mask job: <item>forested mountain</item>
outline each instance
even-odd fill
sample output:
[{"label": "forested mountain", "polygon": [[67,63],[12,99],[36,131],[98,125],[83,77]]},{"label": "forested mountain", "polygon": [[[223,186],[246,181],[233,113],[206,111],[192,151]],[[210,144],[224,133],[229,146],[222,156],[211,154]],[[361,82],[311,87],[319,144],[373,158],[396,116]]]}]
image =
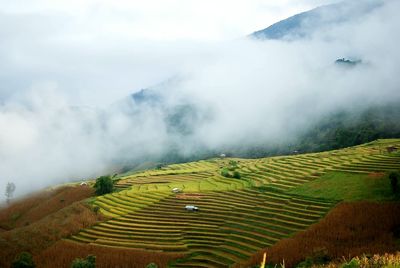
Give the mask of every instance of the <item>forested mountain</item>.
[{"label": "forested mountain", "polygon": [[254,32],[249,36],[258,39],[286,39],[290,40],[295,39],[309,37],[315,32],[330,27],[334,24],[342,24],[349,21],[361,18],[383,4],[383,1],[379,0],[363,0],[361,1],[351,1],[341,2],[329,5],[318,7],[309,11],[303,12],[278,22],[264,29]]}]

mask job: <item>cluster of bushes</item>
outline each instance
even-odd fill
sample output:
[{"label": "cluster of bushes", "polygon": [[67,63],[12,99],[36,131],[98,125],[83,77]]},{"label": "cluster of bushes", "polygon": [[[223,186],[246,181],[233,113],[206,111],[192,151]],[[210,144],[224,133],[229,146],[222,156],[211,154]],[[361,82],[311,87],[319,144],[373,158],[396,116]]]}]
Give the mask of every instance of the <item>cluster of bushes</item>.
[{"label": "cluster of bushes", "polygon": [[331,261],[332,260],[330,256],[329,257],[329,252],[324,248],[320,248],[319,250],[317,247],[317,249],[313,251],[311,255],[306,257],[304,261],[300,262],[297,266],[297,267],[302,268],[314,267],[316,266],[325,264]]},{"label": "cluster of bushes", "polygon": [[97,178],[94,186],[96,194],[98,195],[102,195],[113,192],[114,188],[114,183],[111,177],[109,176],[102,176],[98,178]]},{"label": "cluster of bushes", "polygon": [[18,255],[12,263],[11,266],[11,268],[35,268],[36,266],[34,262],[31,254],[27,252],[22,252],[22,253]]},{"label": "cluster of bushes", "polygon": [[89,255],[85,258],[87,259],[76,258],[72,263],[71,268],[95,268],[96,266],[96,256],[92,255]]},{"label": "cluster of bushes", "polygon": [[378,254],[372,255],[368,255],[370,254],[355,257],[349,260],[345,256],[338,260],[333,261],[327,264],[317,265],[311,266],[314,268],[376,268],[380,267],[389,268],[395,268],[400,267],[400,252],[393,254],[388,254],[388,253],[380,255]]},{"label": "cluster of bushes", "polygon": [[[336,267],[345,268],[359,268],[363,267],[367,268],[384,267],[390,268],[391,267],[395,268],[396,267],[400,267],[400,252],[395,253],[397,254],[387,254],[380,255],[376,254],[372,256],[370,255],[364,255],[361,257],[356,257],[347,262],[340,264]],[[331,267],[335,267],[335,265],[331,265]]]},{"label": "cluster of bushes", "polygon": [[238,163],[235,161],[230,159],[228,167],[225,167],[221,169],[221,175],[228,178],[234,178],[239,179],[241,178],[241,174],[236,170],[238,167]]},{"label": "cluster of bushes", "polygon": [[160,170],[167,166],[167,164],[161,163],[156,165],[156,170]]}]

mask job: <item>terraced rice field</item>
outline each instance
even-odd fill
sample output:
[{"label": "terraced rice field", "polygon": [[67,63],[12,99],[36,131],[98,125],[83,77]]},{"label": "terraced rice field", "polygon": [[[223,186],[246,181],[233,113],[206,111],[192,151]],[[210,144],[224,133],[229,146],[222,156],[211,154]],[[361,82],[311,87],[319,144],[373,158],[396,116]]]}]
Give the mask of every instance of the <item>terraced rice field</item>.
[{"label": "terraced rice field", "polygon": [[[234,159],[238,164],[238,171],[242,174],[242,179],[226,178],[220,175],[220,168],[227,166],[230,159],[215,159],[190,163],[171,165],[158,170],[147,171],[124,177],[117,182],[122,191],[98,197],[95,202],[101,212],[111,219],[84,230],[69,239],[78,242],[110,247],[121,247],[154,251],[183,252],[188,256],[170,265],[176,267],[228,267],[233,264],[243,262],[257,251],[310,226],[322,217],[335,205],[337,201],[299,196],[287,193],[288,190],[310,181],[327,172],[338,171],[367,173],[400,169],[400,154],[396,153],[388,154],[385,149],[389,145],[400,145],[400,140],[382,140],[365,145],[329,152],[256,159]],[[184,207],[189,204],[199,206],[198,212],[185,211]],[[184,192],[176,194],[172,193],[172,188],[180,188]]]}]

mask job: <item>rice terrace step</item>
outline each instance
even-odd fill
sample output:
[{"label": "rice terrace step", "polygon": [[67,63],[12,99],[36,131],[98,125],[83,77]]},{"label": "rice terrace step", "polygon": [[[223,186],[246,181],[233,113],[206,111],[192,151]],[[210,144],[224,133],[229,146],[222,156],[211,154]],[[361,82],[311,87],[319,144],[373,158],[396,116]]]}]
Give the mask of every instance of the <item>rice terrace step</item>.
[{"label": "rice terrace step", "polygon": [[[218,158],[189,163],[166,166],[159,170],[147,171],[119,178],[118,184],[121,191],[96,198],[93,205],[99,207],[101,212],[111,218],[81,231],[70,239],[77,243],[84,243],[102,246],[171,252],[184,252],[187,256],[170,264],[171,267],[226,267],[243,262],[259,250],[272,245],[283,238],[288,237],[320,220],[333,207],[340,201],[334,198],[316,197],[299,193],[296,189],[332,172],[346,172],[364,174],[400,169],[400,154],[387,152],[379,148],[386,146],[400,146],[400,140],[379,140],[365,145],[327,152],[274,157],[259,159],[240,159]],[[237,164],[236,170],[242,175],[240,179],[221,176],[221,168],[229,165],[231,160]],[[198,207],[199,211],[188,211],[184,209],[187,204]],[[180,189],[179,193],[174,193],[171,189]]]}]

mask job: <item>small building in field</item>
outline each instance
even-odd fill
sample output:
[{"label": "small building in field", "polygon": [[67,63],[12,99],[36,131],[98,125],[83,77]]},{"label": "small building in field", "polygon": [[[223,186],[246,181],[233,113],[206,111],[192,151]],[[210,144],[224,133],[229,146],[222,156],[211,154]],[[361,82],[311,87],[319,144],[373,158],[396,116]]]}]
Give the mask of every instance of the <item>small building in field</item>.
[{"label": "small building in field", "polygon": [[224,153],[220,154],[220,158],[226,158],[226,154],[222,154]]},{"label": "small building in field", "polygon": [[192,205],[186,205],[185,208],[186,210],[191,211],[197,211],[200,209],[196,206]]},{"label": "small building in field", "polygon": [[87,182],[82,182],[81,181],[80,186],[87,186],[88,185]]},{"label": "small building in field", "polygon": [[173,188],[172,191],[174,193],[180,193],[183,191],[179,188]]}]

